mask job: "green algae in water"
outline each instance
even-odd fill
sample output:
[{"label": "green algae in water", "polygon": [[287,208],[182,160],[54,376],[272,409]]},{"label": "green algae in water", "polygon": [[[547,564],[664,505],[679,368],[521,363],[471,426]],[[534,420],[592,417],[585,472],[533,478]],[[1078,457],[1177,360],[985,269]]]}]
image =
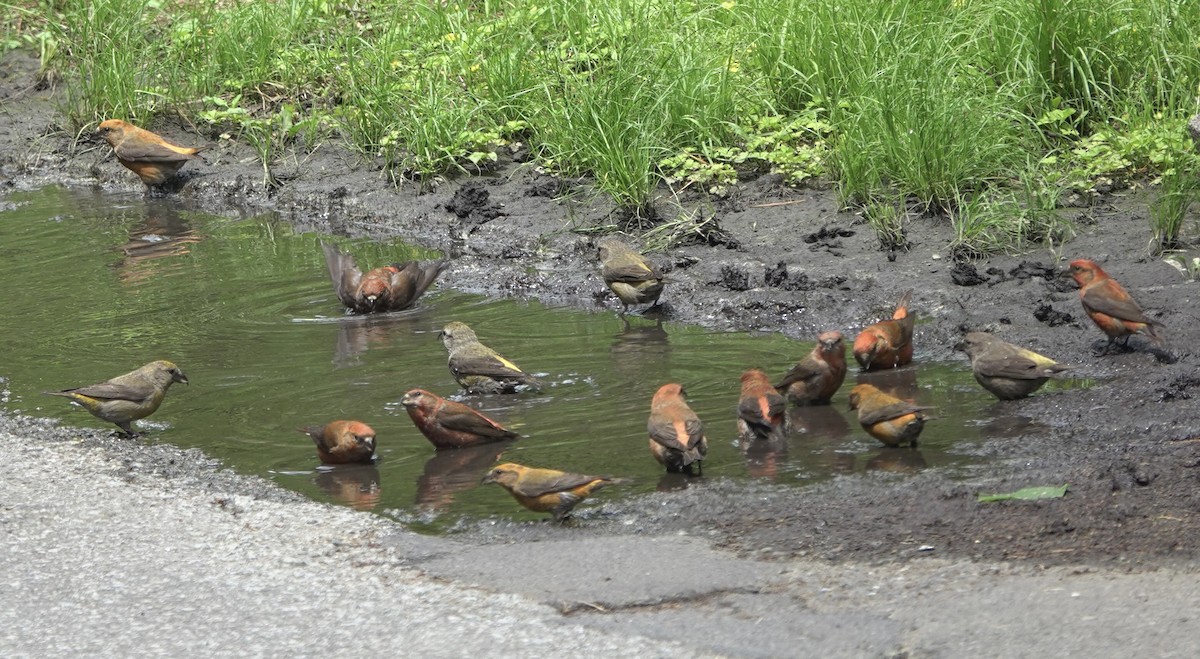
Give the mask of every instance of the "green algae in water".
[{"label": "green algae in water", "polygon": [[[608,489],[596,498],[629,496],[676,485],[650,457],[645,426],[652,394],[663,382],[680,381],[706,426],[711,447],[703,478],[762,478],[804,485],[836,474],[872,470],[911,473],[927,467],[965,467],[974,440],[1004,432],[989,411],[995,402],[974,383],[966,363],[928,364],[863,376],[852,373],[831,406],[788,410],[792,431],[781,445],[738,442],[734,414],[743,369],[758,366],[776,378],[813,347],[778,335],[725,333],[605,312],[592,314],[509,300],[496,301],[453,292],[451,271],[412,310],[376,316],[346,316],[333,294],[316,234],[298,233],[275,216],[217,217],[187,209],[178,200],[52,188],[8,198],[17,208],[0,213],[0,262],[7,313],[2,322],[8,353],[0,368],[13,393],[8,409],[107,430],[113,427],[40,392],[96,382],[158,358],[174,360],[189,375],[191,386],[175,386],[157,413],[139,424],[147,440],[200,448],[242,473],[261,475],[307,495],[375,511],[393,510],[433,531],[464,514],[540,518],[522,510],[499,487],[478,487],[479,478],[498,460],[633,479],[632,484]],[[540,394],[471,397],[467,402],[524,436],[513,442],[439,453],[418,433],[399,402],[406,390],[420,387],[450,398],[458,391],[436,332],[451,319],[466,322],[490,345],[548,384]],[[846,392],[857,378],[937,409],[916,450],[884,448],[863,432],[847,408]],[[296,428],[349,417],[367,422],[379,433],[377,465],[320,468],[309,439]],[[359,242],[348,245],[364,266],[437,255],[401,244]]]}]

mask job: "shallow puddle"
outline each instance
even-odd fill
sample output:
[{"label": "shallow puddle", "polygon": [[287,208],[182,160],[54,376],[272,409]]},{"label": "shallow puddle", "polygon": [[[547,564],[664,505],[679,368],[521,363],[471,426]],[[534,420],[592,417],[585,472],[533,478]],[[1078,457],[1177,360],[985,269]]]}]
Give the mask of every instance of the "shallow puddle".
[{"label": "shallow puddle", "polygon": [[[191,386],[175,385],[157,413],[140,424],[145,440],[201,448],[230,466],[319,498],[396,514],[435,529],[462,514],[527,516],[499,487],[477,487],[478,480],[497,460],[631,478],[633,484],[612,490],[608,497],[682,485],[685,479],[666,478],[649,454],[645,429],[651,394],[666,381],[685,383],[692,406],[706,423],[711,447],[703,477],[756,478],[803,484],[842,473],[876,469],[898,472],[978,464],[978,438],[1021,434],[1022,419],[992,417],[996,402],[975,384],[965,363],[922,363],[918,366],[869,376],[867,381],[936,409],[917,450],[884,448],[863,432],[846,408],[849,380],[830,407],[789,410],[794,429],[784,446],[738,445],[734,413],[742,369],[760,365],[776,378],[813,346],[778,336],[726,333],[604,312],[591,314],[508,300],[495,301],[453,292],[450,274],[412,310],[379,316],[347,317],[333,295],[316,234],[300,234],[276,217],[218,218],[181,208],[178,201],[53,188],[8,196],[0,208],[0,300],[7,311],[0,321],[6,352],[0,367],[12,393],[7,409],[92,427],[114,429],[63,400],[39,393],[101,381],[155,359],[171,359],[187,373]],[[447,397],[458,392],[436,332],[450,319],[469,323],[484,341],[548,383],[543,393],[470,398],[468,402],[525,436],[516,442],[439,453],[417,432],[399,401],[407,389],[421,387]],[[295,428],[339,418],[358,418],[378,431],[379,461],[374,466],[319,469],[311,442]],[[366,266],[433,255],[398,244],[355,243],[351,249]]]}]

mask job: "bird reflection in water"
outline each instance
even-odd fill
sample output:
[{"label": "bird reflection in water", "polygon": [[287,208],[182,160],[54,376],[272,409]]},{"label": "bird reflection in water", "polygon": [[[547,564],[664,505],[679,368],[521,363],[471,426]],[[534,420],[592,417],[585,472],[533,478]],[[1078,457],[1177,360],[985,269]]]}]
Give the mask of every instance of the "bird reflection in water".
[{"label": "bird reflection in water", "polygon": [[160,259],[189,253],[191,245],[200,242],[203,238],[180,213],[180,208],[174,200],[168,199],[147,198],[144,202],[144,217],[141,223],[130,229],[128,241],[116,249],[123,254],[118,267],[119,280],[126,284],[136,284],[161,273],[162,264]]},{"label": "bird reflection in water", "polygon": [[317,468],[314,480],[316,485],[329,496],[358,510],[371,510],[378,504],[381,495],[380,474],[375,464],[350,464],[346,465],[323,465]]},{"label": "bird reflection in water", "polygon": [[645,319],[640,319],[639,324],[631,324],[628,318],[622,317],[623,329],[615,336],[610,351],[614,368],[618,372],[628,374],[652,374],[656,376],[661,372],[661,365],[666,359],[670,350],[669,338],[660,318],[653,325],[645,324]]},{"label": "bird reflection in water", "polygon": [[864,468],[868,471],[881,471],[902,474],[914,474],[928,467],[928,463],[918,449],[907,447],[881,447],[875,454],[866,461]]},{"label": "bird reflection in water", "polygon": [[423,310],[418,309],[406,311],[377,314],[348,316],[338,319],[333,363],[335,367],[342,368],[357,365],[361,362],[361,355],[374,348],[386,348],[399,338],[407,337],[411,340],[418,340],[425,335],[419,334]]},{"label": "bird reflection in water", "polygon": [[774,435],[764,438],[743,436],[739,436],[739,446],[746,464],[747,471],[752,477],[774,480],[778,475],[780,467],[787,462],[788,450],[788,444],[786,436]]},{"label": "bird reflection in water", "polygon": [[418,477],[415,503],[419,506],[439,511],[448,508],[452,503],[456,494],[478,486],[481,479],[515,440],[509,440],[468,447],[438,451],[425,463],[423,473]]},{"label": "bird reflection in water", "polygon": [[906,368],[859,373],[855,381],[860,384],[864,383],[872,385],[885,393],[909,402],[915,402],[918,396],[917,369],[911,366]]}]

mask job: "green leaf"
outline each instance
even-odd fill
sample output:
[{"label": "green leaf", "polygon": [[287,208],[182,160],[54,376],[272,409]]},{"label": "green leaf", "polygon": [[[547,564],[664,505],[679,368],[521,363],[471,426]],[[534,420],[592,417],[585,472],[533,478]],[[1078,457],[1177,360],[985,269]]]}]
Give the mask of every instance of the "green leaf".
[{"label": "green leaf", "polygon": [[1063,497],[1068,489],[1069,485],[1065,484],[1060,487],[1048,486],[1036,486],[1024,488],[1011,493],[989,494],[980,494],[976,499],[980,502],[992,502],[1010,500],[1034,500]]}]

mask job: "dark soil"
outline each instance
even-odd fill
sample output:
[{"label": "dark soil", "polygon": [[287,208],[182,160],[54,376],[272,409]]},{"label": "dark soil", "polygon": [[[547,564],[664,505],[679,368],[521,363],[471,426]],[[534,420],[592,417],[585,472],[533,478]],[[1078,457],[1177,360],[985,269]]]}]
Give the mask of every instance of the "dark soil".
[{"label": "dark soil", "polygon": [[[803,341],[834,327],[851,336],[911,288],[917,313],[916,360],[956,359],[951,347],[965,330],[985,330],[1077,366],[1075,376],[1093,379],[1096,385],[995,404],[1033,420],[1025,428],[1003,429],[977,450],[989,457],[989,472],[956,482],[933,469],[908,477],[884,474],[850,475],[804,489],[706,478],[704,483],[580,511],[585,522],[566,529],[546,524],[465,522],[462,537],[487,542],[541,539],[563,533],[613,534],[676,531],[711,537],[720,545],[763,557],[813,556],[833,560],[877,560],[929,556],[1148,567],[1197,559],[1200,552],[1200,404],[1200,378],[1190,346],[1200,339],[1195,285],[1160,260],[1147,258],[1147,194],[1134,190],[1101,197],[1085,208],[1063,209],[1078,231],[1057,255],[1045,247],[963,263],[949,258],[950,229],[944,218],[914,217],[906,232],[908,251],[885,251],[858,214],[839,212],[836,194],[820,187],[790,188],[775,175],[760,175],[719,198],[664,190],[655,210],[664,219],[701,208],[708,222],[687,244],[652,257],[670,272],[663,313],[672,320],[716,328],[779,332]],[[176,194],[214,209],[273,208],[302,228],[343,235],[393,237],[445,251],[455,259],[442,284],[487,295],[519,297],[613,313],[621,307],[599,278],[592,236],[575,232],[618,223],[616,210],[583,182],[549,176],[527,162],[524,148],[506,149],[494,168],[474,177],[393,186],[378,164],[330,143],[282,157],[272,168],[282,186],[268,190],[252,149],[177,121],[148,127],[184,144],[211,143],[203,161],[186,165]],[[98,141],[74,142],[55,109],[56,89],[35,85],[36,61],[25,53],[11,53],[0,58],[0,191],[53,184],[88,185],[123,192],[143,187]],[[1127,287],[1150,315],[1165,324],[1171,354],[1153,349],[1136,336],[1128,349],[1097,357],[1105,338],[1083,314],[1072,283],[1061,272],[1066,259],[1094,258]],[[977,504],[976,494],[1065,483],[1071,488],[1062,500]]]}]

